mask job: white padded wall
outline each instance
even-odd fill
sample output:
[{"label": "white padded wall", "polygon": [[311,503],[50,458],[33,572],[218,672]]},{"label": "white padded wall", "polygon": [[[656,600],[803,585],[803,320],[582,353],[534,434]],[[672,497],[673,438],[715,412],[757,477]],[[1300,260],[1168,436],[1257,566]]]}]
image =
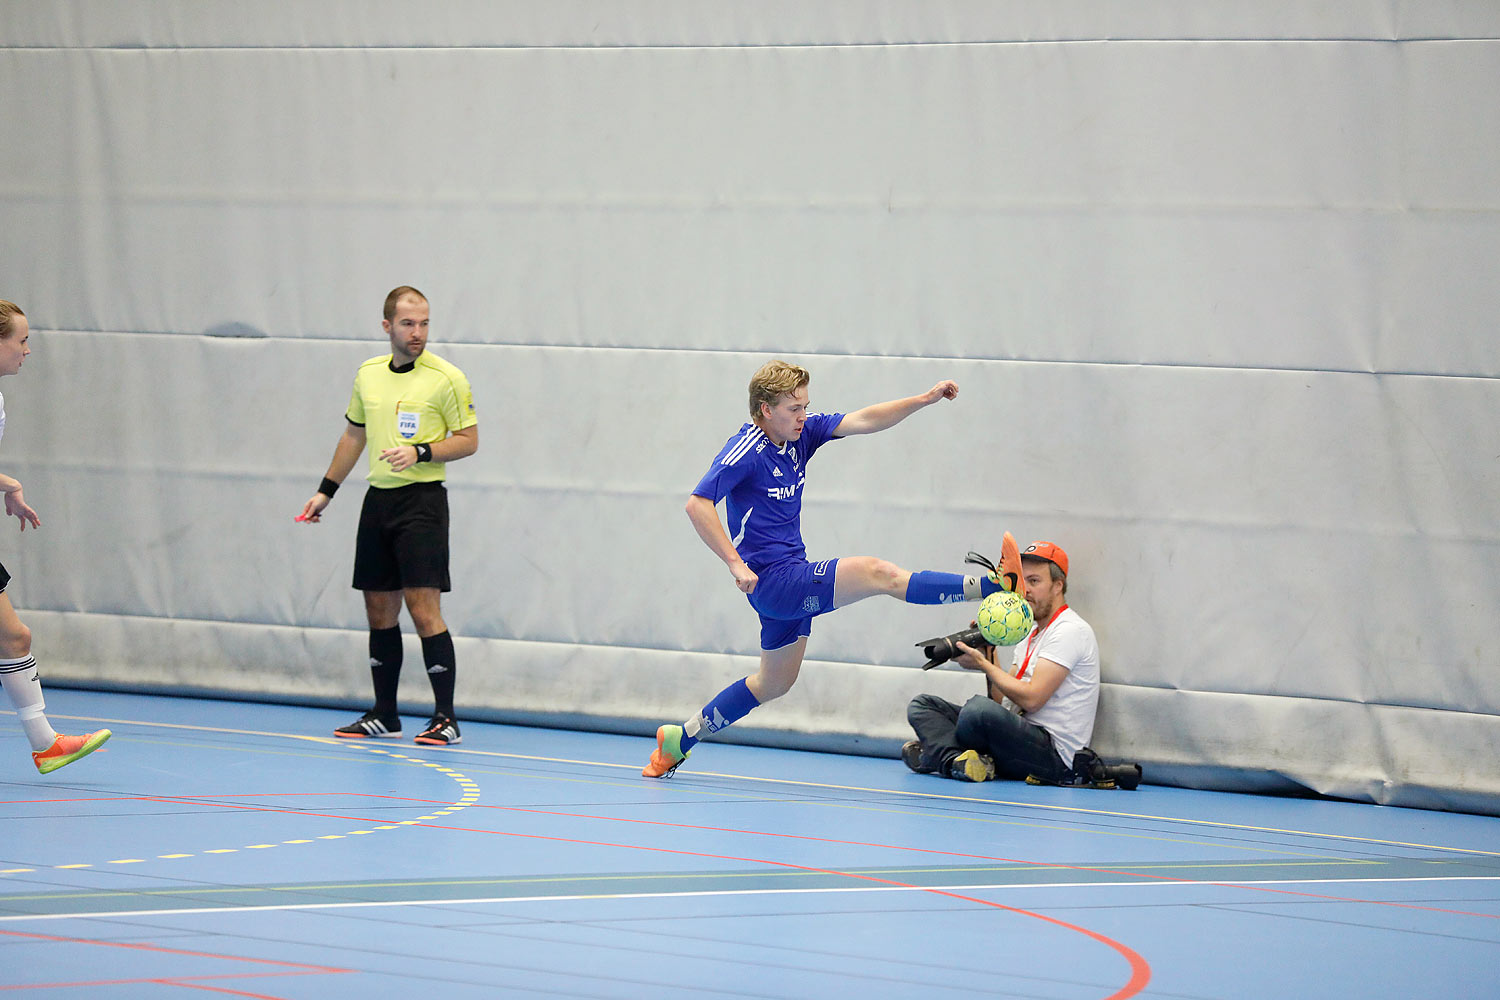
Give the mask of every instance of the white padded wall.
[{"label": "white padded wall", "polygon": [[[444,609],[460,640],[462,705],[500,717],[641,730],[685,714],[754,664],[755,618],[680,511],[688,490],[744,415],[744,382],[767,355],[809,364],[815,406],[846,410],[957,378],[963,393],[883,435],[830,444],[814,461],[804,528],[813,555],[878,554],[912,568],[957,569],[966,549],[995,553],[999,531],[1058,540],[1073,556],[1070,600],[1099,630],[1106,683],[1097,746],[1168,781],[1245,788],[1299,787],[1385,802],[1500,810],[1497,558],[1500,352],[1493,261],[1499,258],[1500,12],[1483,3],[1217,7],[1178,3],[828,4],[370,4],[10,4],[0,58],[1,292],[31,314],[37,353],[4,390],[10,415],[0,466],[23,480],[47,527],[0,546],[51,678],[349,702],[364,697],[362,610],[348,584],[357,484],[312,528],[290,522],[332,453],[355,365],[381,350],[378,307],[388,287],[410,281],[433,298],[433,348],[469,372],[481,414],[481,453],[452,468],[456,586]],[[977,691],[969,676],[920,674],[912,642],[963,625],[963,613],[872,601],[817,620],[802,682],[740,732],[761,740],[888,751],[904,731],[904,700],[921,690]],[[402,695],[421,705],[424,680],[416,671]]]}]

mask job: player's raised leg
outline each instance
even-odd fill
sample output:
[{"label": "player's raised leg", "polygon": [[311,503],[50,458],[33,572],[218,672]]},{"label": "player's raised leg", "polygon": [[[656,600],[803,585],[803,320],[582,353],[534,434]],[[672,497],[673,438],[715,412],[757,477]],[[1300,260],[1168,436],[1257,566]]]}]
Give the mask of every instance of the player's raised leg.
[{"label": "player's raised leg", "polygon": [[34,763],[40,773],[47,773],[92,753],[111,737],[111,730],[105,729],[80,735],[57,734],[45,716],[45,704],[36,661],[30,652],[30,630],[18,617],[6,593],[0,590],[0,683],[15,708],[32,749]]},{"label": "player's raised leg", "polygon": [[944,604],[978,600],[1001,588],[996,582],[986,577],[934,571],[908,571],[885,560],[873,557],[842,557],[838,560],[834,590],[834,607],[841,608],[872,596],[884,595],[913,604]]},{"label": "player's raised leg", "polygon": [[837,565],[834,590],[834,606],[840,608],[872,596],[885,595],[913,604],[944,604],[978,600],[997,591],[1014,591],[1024,596],[1019,550],[1012,536],[1007,531],[1003,538],[1000,565],[992,572],[979,576],[925,570],[910,572],[883,559],[863,556],[839,558]]},{"label": "player's raised leg", "polygon": [[664,777],[672,773],[687,757],[698,741],[733,724],[761,704],[779,697],[791,689],[799,674],[807,643],[805,634],[788,645],[777,649],[762,651],[759,671],[727,687],[707,703],[699,714],[680,725],[663,725],[657,731],[657,746],[642,774],[647,777]]}]

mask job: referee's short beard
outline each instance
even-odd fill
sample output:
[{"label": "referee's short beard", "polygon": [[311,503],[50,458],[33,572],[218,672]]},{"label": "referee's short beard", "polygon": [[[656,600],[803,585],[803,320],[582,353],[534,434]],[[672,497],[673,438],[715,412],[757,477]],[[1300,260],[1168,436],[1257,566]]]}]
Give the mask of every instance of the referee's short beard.
[{"label": "referee's short beard", "polygon": [[413,348],[409,343],[399,343],[394,340],[392,342],[393,352],[404,358],[406,363],[414,361],[425,352],[425,341]]}]

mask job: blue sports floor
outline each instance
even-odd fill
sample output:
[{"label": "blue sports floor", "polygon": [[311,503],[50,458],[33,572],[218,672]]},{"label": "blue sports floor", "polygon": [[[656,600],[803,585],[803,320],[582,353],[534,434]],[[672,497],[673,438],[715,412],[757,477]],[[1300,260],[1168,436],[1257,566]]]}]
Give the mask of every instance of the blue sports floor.
[{"label": "blue sports floor", "polygon": [[0,993],[51,1000],[180,997],[557,997],[1160,998],[1500,997],[1500,819],[1320,801],[1276,799],[1145,786],[1135,793],[956,782],[911,774],[897,761],[707,744],[668,782],[640,778],[649,739],[465,723],[463,745],[436,751],[400,741],[337,741],[329,734],[350,712],[52,689],[48,714],[61,730],[114,729],[105,750],[43,778],[34,771],[15,716],[0,713]]}]

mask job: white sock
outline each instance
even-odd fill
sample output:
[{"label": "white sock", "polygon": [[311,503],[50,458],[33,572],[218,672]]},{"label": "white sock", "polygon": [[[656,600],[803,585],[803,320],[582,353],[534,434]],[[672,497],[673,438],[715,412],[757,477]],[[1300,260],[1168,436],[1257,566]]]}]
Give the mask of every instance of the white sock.
[{"label": "white sock", "polygon": [[33,750],[39,752],[48,749],[57,738],[57,734],[50,725],[44,714],[45,704],[35,659],[29,654],[23,657],[11,659],[0,659],[0,682],[17,711],[23,728]]}]

